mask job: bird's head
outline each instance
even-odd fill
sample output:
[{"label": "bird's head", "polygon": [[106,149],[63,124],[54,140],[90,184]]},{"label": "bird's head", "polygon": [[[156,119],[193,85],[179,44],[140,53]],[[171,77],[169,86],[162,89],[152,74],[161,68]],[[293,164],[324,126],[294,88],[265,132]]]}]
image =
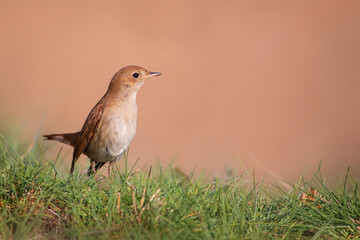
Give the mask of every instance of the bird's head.
[{"label": "bird's head", "polygon": [[109,89],[118,90],[126,88],[129,90],[138,91],[145,81],[150,78],[153,77],[161,75],[161,73],[157,72],[151,72],[141,67],[133,65],[122,68],[118,71],[114,76],[110,84]]}]

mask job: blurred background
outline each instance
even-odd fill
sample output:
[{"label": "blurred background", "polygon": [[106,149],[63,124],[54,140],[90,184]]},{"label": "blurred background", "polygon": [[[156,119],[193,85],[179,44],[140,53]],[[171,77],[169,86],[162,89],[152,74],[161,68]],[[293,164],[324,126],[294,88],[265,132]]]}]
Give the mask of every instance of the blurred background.
[{"label": "blurred background", "polygon": [[[0,98],[1,118],[14,117],[23,123],[24,134],[31,135],[50,133],[74,132],[80,130],[89,112],[106,91],[110,79],[119,68],[132,64],[143,66],[149,70],[162,72],[163,76],[151,80],[144,85],[138,95],[138,107],[139,113],[137,134],[130,148],[130,155],[133,162],[140,157],[138,166],[144,168],[158,161],[162,164],[172,163],[188,173],[194,170],[198,173],[205,169],[206,176],[225,176],[228,169],[237,169],[240,174],[244,169],[255,170],[256,178],[271,181],[277,177],[296,182],[301,172],[313,173],[321,160],[323,175],[335,179],[350,166],[354,177],[360,178],[360,1],[354,1],[180,1],[88,1],[0,1],[0,8]],[[60,148],[64,146],[63,158],[70,163],[72,148],[54,142],[46,144],[53,150],[46,153],[48,159],[55,159]],[[78,162],[81,167],[87,167],[89,162],[83,158]]]}]

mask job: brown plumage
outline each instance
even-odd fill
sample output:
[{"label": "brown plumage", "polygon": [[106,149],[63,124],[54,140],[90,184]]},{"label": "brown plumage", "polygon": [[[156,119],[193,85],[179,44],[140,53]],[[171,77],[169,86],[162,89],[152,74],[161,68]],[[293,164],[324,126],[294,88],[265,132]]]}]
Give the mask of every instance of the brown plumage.
[{"label": "brown plumage", "polygon": [[109,162],[109,176],[110,174],[110,166],[122,156],[129,146],[134,137],[136,131],[137,115],[136,94],[142,85],[148,78],[161,75],[160,73],[154,72],[150,72],[143,68],[138,66],[128,66],[119,70],[113,77],[105,94],[90,112],[80,132],[71,133],[44,135],[45,140],[55,140],[69,145],[74,147],[73,158],[70,173],[74,172],[75,163],[82,153],[88,156],[91,160],[91,165],[88,171],[88,176],[100,168],[107,162]]}]

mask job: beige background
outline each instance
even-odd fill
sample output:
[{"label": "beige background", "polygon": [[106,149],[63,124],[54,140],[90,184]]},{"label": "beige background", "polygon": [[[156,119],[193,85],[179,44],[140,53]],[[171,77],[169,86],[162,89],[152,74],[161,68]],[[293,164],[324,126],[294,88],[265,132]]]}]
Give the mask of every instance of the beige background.
[{"label": "beige background", "polygon": [[[208,175],[224,174],[224,168],[238,165],[240,173],[243,168],[254,169],[258,178],[272,179],[275,174],[292,182],[298,178],[301,170],[313,171],[322,159],[325,175],[338,178],[349,164],[356,178],[360,175],[360,1],[137,1],[0,1],[0,25],[1,29],[0,48],[0,105],[3,117],[12,115],[24,122],[29,134],[34,134],[41,124],[43,133],[79,131],[88,113],[105,91],[112,76],[122,66],[136,64],[153,71],[160,71],[164,75],[146,83],[138,95],[139,120],[137,134],[131,148],[132,159],[140,158],[139,166],[148,166],[158,160],[163,164],[171,162],[187,171],[195,169],[198,174],[204,167]],[[47,157],[54,158],[61,145],[54,143]],[[70,160],[70,147],[65,147],[65,159]],[[81,166],[85,167],[89,163],[82,159]]]}]

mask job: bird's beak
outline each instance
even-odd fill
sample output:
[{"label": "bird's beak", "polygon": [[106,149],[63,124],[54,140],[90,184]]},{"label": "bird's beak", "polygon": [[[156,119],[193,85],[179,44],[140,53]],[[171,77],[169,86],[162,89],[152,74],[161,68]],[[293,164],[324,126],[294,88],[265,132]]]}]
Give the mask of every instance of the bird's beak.
[{"label": "bird's beak", "polygon": [[162,75],[160,72],[150,72],[149,77],[154,77]]}]

